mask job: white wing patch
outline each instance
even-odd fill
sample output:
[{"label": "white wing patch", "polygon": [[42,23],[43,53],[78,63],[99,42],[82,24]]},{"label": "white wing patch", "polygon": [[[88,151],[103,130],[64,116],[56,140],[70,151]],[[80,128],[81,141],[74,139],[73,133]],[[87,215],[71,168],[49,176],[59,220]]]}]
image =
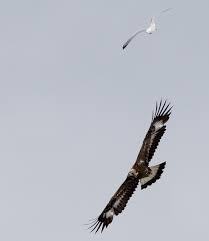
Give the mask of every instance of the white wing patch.
[{"label": "white wing patch", "polygon": [[163,127],[164,123],[163,124],[163,120],[159,120],[161,121],[157,121],[154,125],[156,129],[157,130],[158,130]]},{"label": "white wing patch", "polygon": [[105,216],[108,220],[108,218],[112,218],[114,215],[114,210],[112,209],[111,208],[108,212],[104,213]]}]

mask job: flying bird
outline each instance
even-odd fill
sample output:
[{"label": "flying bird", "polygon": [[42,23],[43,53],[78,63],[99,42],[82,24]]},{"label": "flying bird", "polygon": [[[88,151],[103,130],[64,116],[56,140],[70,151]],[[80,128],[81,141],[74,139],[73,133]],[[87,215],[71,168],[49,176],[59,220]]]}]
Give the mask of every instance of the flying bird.
[{"label": "flying bird", "polygon": [[166,161],[154,166],[149,166],[149,162],[150,162],[159,143],[161,138],[166,130],[166,123],[169,119],[171,112],[172,107],[166,101],[162,103],[162,99],[159,104],[159,106],[157,102],[155,110],[152,115],[152,119],[151,124],[143,142],[142,146],[137,157],[136,161],[130,170],[125,180],[116,192],[112,197],[100,215],[95,219],[91,222],[89,229],[92,229],[91,232],[95,230],[95,234],[101,227],[101,232],[113,221],[113,217],[116,216],[122,212],[126,206],[128,201],[134,192],[137,187],[140,181],[141,189],[143,189],[157,181],[160,178],[166,163]]},{"label": "flying bird", "polygon": [[[129,43],[134,39],[132,38],[135,38],[138,34],[143,33],[151,34],[157,30],[156,26],[155,17],[151,17],[150,23],[148,27],[144,29],[138,31],[127,40],[123,46],[123,49],[125,49]],[[170,8],[168,8],[166,9],[162,11],[161,10],[160,16],[163,12],[164,13],[172,9]]]}]

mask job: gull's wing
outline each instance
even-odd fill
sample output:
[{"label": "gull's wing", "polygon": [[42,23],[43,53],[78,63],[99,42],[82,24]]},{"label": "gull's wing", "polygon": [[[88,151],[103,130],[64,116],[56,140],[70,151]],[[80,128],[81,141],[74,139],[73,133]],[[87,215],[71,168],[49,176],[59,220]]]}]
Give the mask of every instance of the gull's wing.
[{"label": "gull's wing", "polygon": [[163,10],[154,17],[159,18],[165,13],[172,10],[172,8],[167,8]]},{"label": "gull's wing", "polygon": [[135,37],[140,33],[145,32],[145,29],[137,31],[137,32],[132,36],[127,40],[123,46],[123,49],[125,49],[130,42],[131,42],[134,37]]},{"label": "gull's wing", "polygon": [[121,213],[124,209],[125,208],[128,201],[134,192],[139,182],[139,178],[138,178],[133,175],[128,175],[126,179],[122,184],[117,191],[112,197],[102,212],[99,217],[94,220],[92,224],[89,228],[92,229],[91,232],[95,230],[95,234],[101,227],[101,233],[106,226],[106,229],[108,225],[112,222],[114,215],[117,215]]},{"label": "gull's wing", "polygon": [[172,106],[171,108],[169,103],[168,105],[167,102],[162,103],[161,99],[159,106],[156,102],[156,106],[155,113],[153,113],[152,120],[150,127],[146,135],[139,153],[137,158],[136,163],[140,163],[138,162],[143,161],[148,164],[152,158],[161,138],[163,135],[166,129],[166,123],[169,119],[171,112]]},{"label": "gull's wing", "polygon": [[172,8],[169,8],[165,9],[159,13],[161,14],[166,12],[172,10]]}]

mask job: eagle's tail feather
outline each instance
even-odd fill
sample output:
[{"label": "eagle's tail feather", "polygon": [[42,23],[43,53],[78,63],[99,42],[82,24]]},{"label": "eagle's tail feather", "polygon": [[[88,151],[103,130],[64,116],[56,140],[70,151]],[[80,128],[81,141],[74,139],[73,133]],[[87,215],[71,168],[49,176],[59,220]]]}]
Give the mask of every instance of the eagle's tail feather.
[{"label": "eagle's tail feather", "polygon": [[163,162],[163,163],[150,167],[151,171],[151,172],[148,177],[141,178],[140,181],[141,185],[141,189],[143,189],[147,187],[148,185],[152,185],[154,183],[160,178],[162,173],[163,173],[163,169],[165,168],[166,162]]}]

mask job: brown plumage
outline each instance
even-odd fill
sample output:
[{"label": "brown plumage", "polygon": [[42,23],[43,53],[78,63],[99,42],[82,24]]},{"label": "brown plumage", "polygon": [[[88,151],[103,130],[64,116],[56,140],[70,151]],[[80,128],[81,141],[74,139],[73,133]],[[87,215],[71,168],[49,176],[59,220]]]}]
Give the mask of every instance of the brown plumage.
[{"label": "brown plumage", "polygon": [[131,169],[128,174],[125,180],[116,192],[112,197],[107,205],[97,219],[93,221],[92,225],[89,228],[96,233],[101,227],[101,232],[112,222],[114,215],[118,215],[123,211],[126,206],[128,201],[136,189],[139,181],[141,185],[141,190],[152,184],[156,182],[160,177],[163,172],[166,162],[153,166],[149,167],[149,162],[150,162],[159,143],[161,138],[165,132],[166,128],[165,124],[168,120],[171,113],[172,107],[165,101],[163,104],[161,99],[159,105],[156,103],[155,111],[152,116],[152,121],[149,129],[146,135],[136,161]]}]

